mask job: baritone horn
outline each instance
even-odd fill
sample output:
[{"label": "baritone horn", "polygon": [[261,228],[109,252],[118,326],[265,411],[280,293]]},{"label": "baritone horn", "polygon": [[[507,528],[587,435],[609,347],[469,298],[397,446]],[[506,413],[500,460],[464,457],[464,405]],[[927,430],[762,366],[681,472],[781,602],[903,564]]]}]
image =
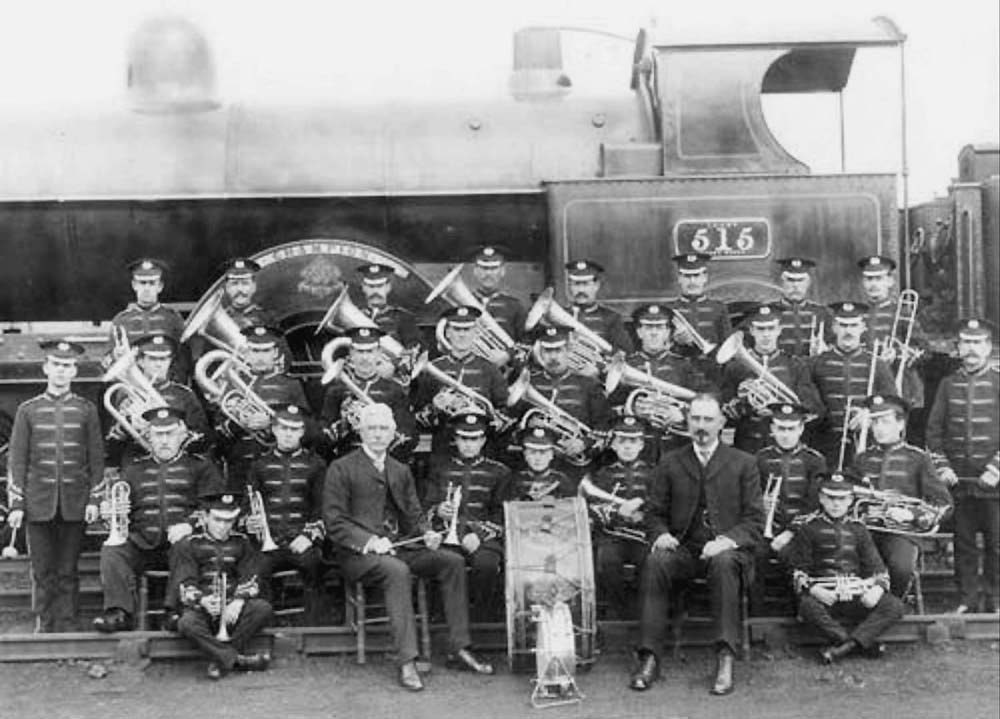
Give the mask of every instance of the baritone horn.
[{"label": "baritone horn", "polygon": [[[629,393],[625,403],[625,413],[641,418],[658,430],[670,432],[675,435],[689,436],[683,421],[689,406],[696,393],[690,389],[673,384],[628,365],[622,357],[617,357],[608,365],[605,383],[605,394],[610,395],[622,384],[636,388]],[[678,410],[683,417],[679,423],[670,421]]]},{"label": "baritone horn", "polygon": [[269,427],[255,428],[249,425],[249,419],[256,415],[265,415],[270,419],[274,417],[274,411],[252,388],[253,376],[245,363],[235,355],[220,348],[205,353],[196,363],[194,374],[195,380],[203,392],[206,399],[217,406],[225,417],[240,427],[260,443],[266,446],[273,444]]},{"label": "baritone horn", "polygon": [[125,353],[116,359],[103,376],[101,381],[113,383],[103,393],[103,403],[109,414],[117,423],[111,431],[113,435],[118,427],[130,436],[147,452],[153,451],[147,436],[147,425],[141,416],[147,410],[167,406],[167,403],[136,363],[137,351],[129,348]]},{"label": "baritone horn", "polygon": [[752,356],[744,345],[744,335],[742,331],[736,331],[725,340],[716,353],[716,360],[721,366],[733,358],[749,369],[756,375],[747,390],[746,399],[755,411],[760,412],[766,409],[769,404],[780,403],[801,404],[797,394],[786,385]]},{"label": "baritone horn", "polygon": [[224,307],[222,303],[223,294],[221,290],[206,298],[191,314],[186,322],[179,342],[183,344],[195,336],[202,337],[219,349],[238,355],[245,345],[245,338],[240,327]]},{"label": "baritone horn", "polygon": [[[554,300],[554,288],[549,287],[544,290],[528,312],[525,323],[525,330],[530,332],[542,322],[568,329],[572,332],[567,346],[569,367],[575,371],[591,375],[599,373],[610,360],[614,347],[595,332],[584,325]],[[541,363],[537,355],[537,342],[534,349],[536,362]]]},{"label": "baritone horn", "polygon": [[[464,265],[459,264],[446,275],[431,292],[425,300],[425,304],[429,304],[440,296],[456,306],[468,306],[479,310],[481,314],[476,323],[473,350],[477,355],[495,364],[499,354],[510,357],[517,344],[489,312],[485,306],[468,287],[460,276]],[[438,345],[450,353],[451,347],[444,334],[446,320],[442,319],[436,325],[436,336]]]}]

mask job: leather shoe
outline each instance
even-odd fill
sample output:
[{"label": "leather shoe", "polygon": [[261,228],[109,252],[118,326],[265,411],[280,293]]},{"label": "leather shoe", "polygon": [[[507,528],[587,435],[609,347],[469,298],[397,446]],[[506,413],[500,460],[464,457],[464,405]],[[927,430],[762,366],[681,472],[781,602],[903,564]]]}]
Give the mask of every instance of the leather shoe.
[{"label": "leather shoe", "polygon": [[210,679],[216,681],[220,680],[224,673],[220,665],[215,662],[209,662],[206,669],[206,676]]},{"label": "leather shoe", "polygon": [[632,690],[643,691],[649,689],[652,684],[659,676],[659,663],[656,655],[651,652],[643,652],[640,656],[639,665],[635,672],[631,675],[629,686]]},{"label": "leather shoe", "polygon": [[875,642],[869,646],[862,648],[861,652],[864,657],[871,659],[880,659],[884,656],[886,649],[885,644],[879,642]]},{"label": "leather shoe", "polygon": [[494,674],[494,667],[490,664],[481,660],[474,655],[467,649],[462,649],[447,658],[447,666],[454,668],[472,671],[479,674],[490,675]]},{"label": "leather shoe", "polygon": [[852,638],[835,646],[831,646],[821,651],[820,656],[823,663],[829,665],[834,663],[854,652],[858,645]]},{"label": "leather shoe", "polygon": [[262,671],[267,669],[270,661],[270,656],[265,653],[253,653],[251,654],[238,654],[236,658],[236,665],[241,668],[248,671]]},{"label": "leather shoe", "polygon": [[399,682],[402,687],[410,691],[418,692],[424,690],[424,686],[414,661],[409,661],[400,666],[399,671]]},{"label": "leather shoe", "polygon": [[727,649],[723,649],[718,652],[716,677],[710,693],[714,695],[726,695],[732,692],[734,688],[733,681],[733,653]]},{"label": "leather shoe", "polygon": [[129,631],[132,627],[131,617],[123,609],[117,608],[110,608],[93,620],[93,626],[95,630],[104,633],[111,633],[119,631]]}]

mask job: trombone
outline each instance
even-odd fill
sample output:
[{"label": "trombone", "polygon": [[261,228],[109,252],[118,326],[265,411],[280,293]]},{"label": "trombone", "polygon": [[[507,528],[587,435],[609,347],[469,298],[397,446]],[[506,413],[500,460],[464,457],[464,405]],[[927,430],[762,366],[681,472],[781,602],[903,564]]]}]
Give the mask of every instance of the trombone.
[{"label": "trombone", "polygon": [[[596,374],[603,370],[613,355],[613,347],[602,337],[575,318],[555,301],[553,288],[549,287],[544,290],[528,312],[525,323],[525,330],[529,332],[535,329],[542,322],[566,328],[572,331],[568,345],[568,364],[573,371],[586,374]],[[533,347],[536,363],[541,364],[538,355],[538,343]]]},{"label": "trombone", "polygon": [[[888,360],[891,350],[895,351],[899,363],[894,380],[897,395],[902,393],[902,387],[903,375],[907,366],[923,355],[923,351],[914,349],[911,344],[919,303],[919,294],[911,289],[900,291],[897,301],[896,309],[890,332],[885,341],[880,354],[882,360]],[[899,339],[901,328],[904,335],[903,340]]]}]

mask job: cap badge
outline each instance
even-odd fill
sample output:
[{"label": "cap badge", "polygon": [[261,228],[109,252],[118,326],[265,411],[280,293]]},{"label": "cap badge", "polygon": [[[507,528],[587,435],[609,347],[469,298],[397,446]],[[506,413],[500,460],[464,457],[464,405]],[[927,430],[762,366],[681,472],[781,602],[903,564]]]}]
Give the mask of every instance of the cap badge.
[{"label": "cap badge", "polygon": [[803,262],[799,259],[792,259],[790,265],[794,268],[801,268]]},{"label": "cap badge", "polygon": [[980,328],[980,323],[977,319],[973,319],[968,321],[967,326],[970,329],[976,330]]},{"label": "cap badge", "polygon": [[237,260],[233,263],[233,267],[236,269],[244,269],[246,268],[246,264],[244,260]]},{"label": "cap badge", "polygon": [[170,415],[168,408],[158,410],[156,415],[158,419],[167,419]]},{"label": "cap badge", "polygon": [[287,408],[287,412],[290,414],[295,415],[299,413],[299,409],[296,405],[292,405]]},{"label": "cap badge", "polygon": [[876,406],[880,406],[880,405],[884,404],[885,400],[882,396],[875,396],[874,398],[873,396],[872,404]]},{"label": "cap badge", "polygon": [[691,254],[690,254],[686,256],[686,261],[690,263],[696,262],[698,258],[697,259],[697,255]]},{"label": "cap badge", "polygon": [[545,430],[541,427],[537,427],[532,430],[532,436],[538,438],[544,438],[545,434]]},{"label": "cap badge", "polygon": [[224,504],[234,504],[234,496],[230,494],[224,494],[219,500]]},{"label": "cap badge", "polygon": [[492,247],[485,247],[482,252],[485,256],[489,257],[493,256],[495,253],[495,249]]},{"label": "cap badge", "polygon": [[648,308],[648,313],[651,314],[658,314],[662,311],[658,305],[653,305]]},{"label": "cap badge", "polygon": [[843,311],[850,312],[854,311],[854,307],[853,303],[848,302],[844,302],[842,306]]},{"label": "cap badge", "polygon": [[465,420],[467,424],[472,425],[477,423],[478,419],[476,415],[469,414],[471,415],[467,415]]},{"label": "cap badge", "polygon": [[876,256],[872,256],[874,257],[869,258],[868,263],[871,266],[876,266],[880,264],[880,259]]},{"label": "cap badge", "polygon": [[587,266],[586,262],[582,261],[578,261],[576,264],[576,269],[581,270],[583,270],[587,268]]},{"label": "cap badge", "polygon": [[456,310],[456,315],[460,317],[467,317],[469,314],[469,309],[466,307],[461,307]]},{"label": "cap badge", "polygon": [[141,264],[141,268],[145,270],[149,270],[153,269],[153,265],[150,261],[146,260],[148,261],[143,261]]},{"label": "cap badge", "polygon": [[767,316],[771,314],[771,308],[766,306],[759,308],[759,314],[763,316]]},{"label": "cap badge", "polygon": [[57,346],[57,349],[61,351],[67,351],[71,348],[67,342],[59,342]]},{"label": "cap badge", "polygon": [[558,333],[558,329],[554,327],[548,327],[545,332],[548,337],[556,336]]}]

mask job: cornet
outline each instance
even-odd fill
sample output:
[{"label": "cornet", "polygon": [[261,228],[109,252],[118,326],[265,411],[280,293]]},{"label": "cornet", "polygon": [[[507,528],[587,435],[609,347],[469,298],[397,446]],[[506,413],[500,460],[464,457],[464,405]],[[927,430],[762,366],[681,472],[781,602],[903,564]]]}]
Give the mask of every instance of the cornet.
[{"label": "cornet", "polygon": [[207,297],[191,314],[185,325],[179,342],[184,343],[196,335],[203,337],[218,348],[232,354],[240,354],[244,348],[246,340],[239,325],[226,310],[222,305],[223,293],[219,291]]},{"label": "cornet", "polygon": [[269,428],[255,429],[247,425],[247,417],[263,414],[272,419],[275,413],[252,389],[253,376],[247,365],[235,355],[224,350],[211,350],[203,355],[196,363],[194,375],[195,379],[208,401],[217,405],[224,416],[244,430],[258,442],[266,446],[273,444]]},{"label": "cornet", "polygon": [[701,355],[710,355],[715,349],[717,345],[706,340],[698,333],[696,329],[687,319],[680,310],[676,310],[673,314],[673,324],[676,332],[686,332],[692,340],[691,344],[696,347]]},{"label": "cornet", "polygon": [[[525,330],[530,332],[542,322],[570,329],[571,333],[567,348],[568,355],[567,360],[569,367],[575,372],[594,375],[600,372],[611,359],[613,352],[612,346],[596,333],[585,326],[554,300],[554,289],[550,287],[544,290],[528,312],[525,323]],[[533,348],[536,362],[542,364],[538,356],[538,344]]]},{"label": "cornet", "polygon": [[429,361],[425,351],[414,365],[412,373],[414,378],[424,373],[444,386],[434,397],[433,402],[435,408],[447,417],[452,417],[467,412],[477,412],[490,417],[495,430],[502,433],[514,424],[515,420],[498,410],[488,398],[447,374]]},{"label": "cornet", "polygon": [[265,505],[260,491],[254,491],[249,483],[247,486],[247,493],[250,503],[250,509],[249,516],[257,519],[260,528],[256,533],[258,539],[261,545],[261,551],[266,552],[271,552],[277,550],[278,546],[274,541],[270,532],[267,518]]},{"label": "cornet", "polygon": [[776,513],[779,505],[783,480],[783,476],[779,474],[770,473],[767,482],[763,495],[763,503],[765,511],[765,523],[763,532],[763,536],[767,539],[773,539],[774,535],[774,525]]},{"label": "cornet", "polygon": [[219,597],[219,627],[216,636],[216,640],[220,642],[230,642],[230,637],[225,618],[225,611],[227,603],[226,599],[227,593],[227,574],[223,571],[217,571],[214,576],[213,581],[212,594]]},{"label": "cornet", "polygon": [[445,501],[451,505],[452,511],[446,536],[443,541],[443,544],[456,546],[460,544],[460,540],[457,533],[459,510],[462,498],[462,486],[455,486],[449,481]]},{"label": "cornet", "polygon": [[[152,448],[148,440],[146,424],[141,415],[147,410],[167,406],[167,403],[136,363],[136,350],[129,349],[111,364],[102,378],[102,382],[113,382],[103,393],[103,405],[116,423],[112,433],[118,428],[126,433],[146,451],[151,452]],[[124,403],[128,410],[120,409]]]},{"label": "cornet", "polygon": [[824,339],[825,329],[825,321],[818,321],[818,316],[814,313],[811,320],[809,346],[808,352],[810,357],[817,356],[824,353],[829,349]]},{"label": "cornet", "polygon": [[108,514],[109,534],[103,544],[107,546],[121,546],[127,541],[128,535],[130,504],[130,485],[125,481],[120,480],[111,484],[108,488]]},{"label": "cornet", "polygon": [[753,372],[756,376],[749,384],[746,399],[754,410],[759,413],[765,410],[769,404],[780,403],[800,404],[798,395],[753,357],[744,345],[744,336],[742,331],[736,331],[725,340],[716,353],[716,360],[721,366],[733,358]]},{"label": "cornet", "polygon": [[862,596],[875,584],[874,578],[863,579],[855,575],[838,574],[833,576],[811,577],[803,577],[799,583],[806,588],[814,586],[819,586],[833,591],[838,602],[847,602]]},{"label": "cornet", "polygon": [[[610,396],[621,383],[635,388],[628,396],[625,403],[625,412],[643,419],[654,428],[681,436],[689,436],[683,419],[696,393],[689,389],[659,379],[650,374],[637,369],[627,364],[623,357],[617,357],[608,364],[605,385],[605,394]],[[679,410],[683,417],[680,423],[671,422],[671,418],[677,413],[670,409]]]},{"label": "cornet", "polygon": [[[497,357],[501,355],[511,356],[516,346],[515,342],[488,311],[486,307],[467,286],[460,276],[463,266],[461,264],[451,270],[426,298],[425,304],[429,304],[439,297],[443,297],[454,305],[473,307],[481,312],[475,327],[475,338],[472,352],[489,361],[496,363]],[[439,346],[447,352],[452,352],[444,331],[446,320],[442,319],[436,325],[436,336]]]}]

